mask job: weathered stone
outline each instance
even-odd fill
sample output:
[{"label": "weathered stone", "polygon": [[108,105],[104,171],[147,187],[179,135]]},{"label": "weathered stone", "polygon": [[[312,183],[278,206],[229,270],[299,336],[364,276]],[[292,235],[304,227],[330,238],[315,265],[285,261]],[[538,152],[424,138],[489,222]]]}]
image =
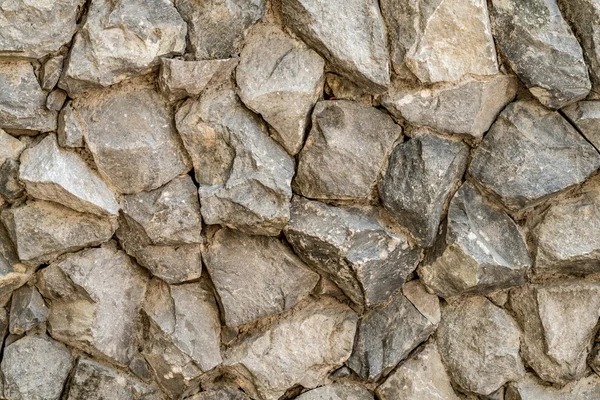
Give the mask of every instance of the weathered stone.
[{"label": "weathered stone", "polygon": [[413,73],[422,83],[429,83],[458,80],[465,75],[492,75],[498,72],[495,48],[491,30],[487,6],[485,0],[444,0],[433,2],[414,0],[382,0],[381,10],[389,32],[392,65],[397,74],[404,77]]},{"label": "weathered stone", "polygon": [[96,0],[90,5],[84,24],[75,37],[59,86],[71,94],[79,93],[93,88],[106,87],[135,76],[149,72],[152,68],[157,67],[161,56],[181,53],[185,52],[187,27],[185,23],[171,2],[167,0],[120,0],[116,1],[106,0]]},{"label": "weathered stone", "polygon": [[310,112],[322,92],[324,79],[324,60],[316,53],[301,42],[291,38],[275,25],[259,25],[254,29],[240,55],[240,62],[236,70],[236,79],[241,100],[251,109],[260,114],[272,128],[270,135],[292,155],[298,153],[302,147]]},{"label": "weathered stone", "polygon": [[42,201],[31,201],[24,205],[10,208],[2,211],[1,216],[2,221],[16,246],[18,256],[24,264],[35,266],[55,260],[60,254],[76,251],[86,247],[96,246],[110,239],[116,228],[113,220],[106,218],[78,212],[52,202]]},{"label": "weathered stone", "polygon": [[2,224],[0,224],[0,301],[7,302],[10,297],[12,292],[26,283],[33,273],[33,269],[21,264],[15,248],[7,232]]},{"label": "weathered stone", "polygon": [[289,203],[292,193],[290,184],[294,173],[294,161],[278,144],[269,137],[266,126],[259,118],[244,107],[235,93],[233,82],[227,77],[223,77],[224,82],[207,88],[198,101],[188,100],[178,111],[176,117],[177,128],[194,165],[200,196],[202,216],[207,224],[219,224],[237,229],[250,234],[277,236],[289,218]]},{"label": "weathered stone", "polygon": [[351,80],[374,91],[383,92],[390,82],[389,59],[385,26],[377,2],[372,0],[348,0],[342,8],[335,2],[322,2],[318,0],[283,0],[282,9],[288,25],[297,34],[310,46],[323,55],[331,64],[334,70],[342,74]]},{"label": "weathered stone", "polygon": [[319,281],[319,275],[311,270],[285,245],[276,238],[261,236],[251,236],[228,229],[222,229],[214,234],[204,255],[205,264],[218,294],[223,310],[224,322],[229,326],[238,326],[269,315],[280,313],[292,307],[307,296]]},{"label": "weathered stone", "polygon": [[425,344],[422,350],[417,353],[395,370],[377,389],[377,395],[380,400],[395,400],[399,399],[406,400],[441,399],[442,400],[460,400],[452,388],[450,378],[443,363],[435,342]]},{"label": "weathered stone", "polygon": [[81,251],[52,264],[38,273],[39,288],[44,297],[50,300],[49,332],[56,339],[94,355],[106,358],[120,365],[127,365],[131,359],[134,349],[133,333],[135,321],[145,295],[147,280],[141,271],[124,252],[113,248],[113,244]]},{"label": "weathered stone", "polygon": [[5,160],[12,159],[17,160],[22,152],[26,149],[26,144],[22,142],[16,138],[8,134],[4,131],[0,129],[0,165],[4,164]]},{"label": "weathered stone", "polygon": [[80,115],[73,110],[72,102],[68,101],[66,105],[62,109],[59,114],[58,119],[57,133],[58,143],[63,147],[84,147],[83,134],[83,129],[85,122],[82,120]]},{"label": "weathered stone", "polygon": [[501,209],[487,202],[474,186],[467,182],[459,189],[450,203],[446,236],[442,246],[427,262],[419,268],[419,274],[424,284],[440,296],[447,297],[468,293],[485,294],[501,289],[519,285],[525,282],[526,274],[532,263],[524,238],[511,218]]},{"label": "weathered stone", "polygon": [[10,322],[9,329],[11,334],[22,334],[38,326],[47,320],[49,312],[48,308],[40,294],[36,288],[31,286],[23,286],[13,292],[10,311]]},{"label": "weathered stone", "polygon": [[600,155],[559,113],[550,111],[533,101],[518,101],[507,106],[495,122],[479,147],[475,149],[469,171],[470,175],[483,187],[497,195],[507,208],[517,214],[526,210],[562,190],[582,182],[600,166]]},{"label": "weathered stone", "polygon": [[600,312],[600,284],[590,282],[576,281],[542,285],[525,286],[511,291],[510,304],[524,332],[522,350],[523,359],[535,370],[538,376],[547,381],[563,385],[569,381],[583,378],[587,371],[586,358],[591,350]]},{"label": "weathered stone", "polygon": [[573,125],[575,125],[579,132],[582,133],[589,142],[596,147],[596,149],[600,148],[600,101],[582,101],[566,106],[563,110],[564,114]]},{"label": "weathered stone", "polygon": [[37,131],[45,132],[57,130],[57,112],[49,110],[45,107],[46,101],[46,94],[41,88],[30,63],[22,61],[15,62],[0,62],[0,128],[13,130],[23,133],[29,133]]},{"label": "weathered stone", "polygon": [[374,106],[374,96],[369,93],[368,89],[361,87],[355,83],[344,77],[333,73],[326,73],[326,85],[324,89],[326,94],[335,99],[340,100],[347,100],[356,101],[369,106]]},{"label": "weathered stone", "polygon": [[152,376],[151,367],[145,359],[141,354],[135,354],[128,366],[129,370],[139,378],[145,382],[152,382]]},{"label": "weathered stone", "polygon": [[501,51],[511,67],[538,100],[547,107],[556,109],[586,97],[591,89],[591,85],[581,47],[570,28],[563,18],[555,0],[533,0],[526,3],[519,0],[492,0],[491,14],[494,36]]},{"label": "weathered stone", "polygon": [[60,111],[62,108],[67,98],[67,94],[64,90],[60,89],[56,89],[49,93],[46,100],[45,104],[47,109],[54,111]]},{"label": "weathered stone", "polygon": [[458,186],[466,168],[469,154],[469,147],[463,143],[437,136],[427,129],[420,129],[409,141],[399,144],[392,152],[384,179],[379,187],[380,197],[383,205],[398,223],[408,229],[419,244],[425,247],[429,247],[433,245],[438,233],[439,225],[451,196]]},{"label": "weathered stone", "polygon": [[0,195],[9,202],[16,202],[22,199],[25,195],[25,185],[18,179],[20,166],[20,162],[14,159],[7,159],[0,168]]},{"label": "weathered stone", "polygon": [[497,307],[484,297],[463,297],[450,302],[442,308],[442,318],[436,334],[437,338],[438,349],[454,383],[465,390],[484,395],[490,394],[509,381],[515,381],[524,376],[525,370],[519,353],[520,343],[520,331],[515,321],[503,310]]},{"label": "weathered stone", "polygon": [[308,264],[337,284],[352,301],[359,305],[369,307],[386,302],[394,291],[402,285],[407,277],[415,268],[421,257],[421,251],[409,245],[406,237],[379,215],[378,208],[334,207],[318,202],[295,197],[292,201],[290,224],[285,228],[285,235],[298,255]]},{"label": "weathered stone", "polygon": [[440,322],[441,314],[439,299],[437,295],[429,293],[426,288],[420,280],[413,280],[406,283],[402,287],[402,292],[407,299],[413,304],[420,313],[428,319],[431,324],[436,325]]},{"label": "weathered stone", "polygon": [[44,336],[32,335],[23,338],[7,346],[4,351],[1,367],[4,378],[4,394],[8,399],[21,400],[37,399],[54,400],[59,400],[70,369],[71,359],[71,353],[65,346]]},{"label": "weathered stone", "polygon": [[341,366],[351,354],[357,320],[356,314],[349,308],[329,298],[323,298],[315,302],[306,302],[272,324],[242,338],[232,345],[225,358],[225,363],[253,382],[260,395],[266,400],[276,400],[293,386],[300,385],[309,389],[324,384],[328,373]]},{"label": "weathered stone", "polygon": [[345,383],[336,383],[313,389],[306,392],[297,397],[296,400],[373,400],[373,395],[366,389],[360,385]]},{"label": "weathered stone", "polygon": [[39,77],[40,82],[42,89],[47,90],[51,90],[55,88],[57,84],[62,73],[64,60],[64,56],[58,55],[50,58],[45,61],[40,70]]},{"label": "weathered stone", "polygon": [[594,374],[575,382],[570,383],[561,388],[552,387],[541,381],[534,374],[528,374],[522,381],[511,383],[508,387],[505,399],[508,400],[597,400],[600,396],[600,378]]},{"label": "weathered stone", "polygon": [[243,391],[231,388],[220,388],[199,393],[188,399],[190,400],[247,400],[251,399]]},{"label": "weathered stone", "polygon": [[312,127],[304,147],[299,155],[298,168],[293,187],[303,196],[316,199],[345,200],[367,200],[373,192],[380,174],[386,163],[394,142],[402,136],[401,126],[395,124],[392,118],[376,108],[370,107],[352,101],[338,100],[317,102],[312,115]]},{"label": "weathered stone", "polygon": [[265,11],[265,0],[215,0],[208,2],[199,2],[195,0],[175,0],[176,7],[188,25],[188,38],[193,53],[196,59],[213,59],[228,58],[235,54],[244,35],[244,31],[262,17]]},{"label": "weathered stone", "polygon": [[487,131],[503,108],[515,98],[517,87],[517,80],[514,76],[500,74],[490,77],[466,78],[460,82],[449,84],[441,84],[426,88],[408,86],[399,80],[394,81],[388,93],[383,96],[382,103],[394,116],[405,119],[411,124],[419,126],[427,126],[439,132],[462,135],[478,139]]},{"label": "weathered stone", "polygon": [[52,133],[35,146],[24,151],[20,159],[19,179],[24,183],[28,194],[33,197],[43,200],[53,201],[80,212],[87,212],[99,215],[118,215],[119,206],[114,194],[93,170],[86,163],[79,155],[59,147],[56,136]]},{"label": "weathered stone", "polygon": [[65,130],[81,130],[90,151],[101,175],[125,194],[129,194],[156,189],[190,169],[190,163],[177,135],[168,103],[149,83],[141,81],[122,85],[105,90],[93,92],[72,101],[74,116],[66,121],[76,123],[75,128],[65,124]]}]

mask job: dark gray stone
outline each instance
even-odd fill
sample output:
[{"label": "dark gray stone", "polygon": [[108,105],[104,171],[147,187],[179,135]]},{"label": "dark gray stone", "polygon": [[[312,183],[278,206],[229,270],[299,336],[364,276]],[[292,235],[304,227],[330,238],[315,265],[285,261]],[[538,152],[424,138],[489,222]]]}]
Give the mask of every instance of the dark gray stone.
[{"label": "dark gray stone", "polygon": [[11,334],[22,334],[46,322],[48,317],[49,311],[42,297],[36,288],[32,286],[23,286],[13,292],[10,311],[10,322],[9,329]]},{"label": "dark gray stone", "polygon": [[46,90],[50,90],[54,89],[57,84],[62,73],[64,60],[64,56],[58,55],[49,58],[44,62],[40,70],[39,78],[41,85],[42,89]]},{"label": "dark gray stone", "polygon": [[21,264],[15,247],[6,230],[2,224],[0,224],[0,302],[3,302],[3,306],[9,299],[12,292],[26,283],[34,272],[32,267]]},{"label": "dark gray stone", "polygon": [[64,90],[60,89],[56,89],[49,93],[46,100],[46,108],[53,111],[60,111],[62,108],[67,98],[67,94]]},{"label": "dark gray stone", "polygon": [[585,137],[596,149],[600,148],[600,101],[581,101],[565,107],[562,111],[566,117]]},{"label": "dark gray stone", "polygon": [[25,196],[25,186],[19,179],[20,162],[13,159],[7,159],[0,168],[0,193],[4,199],[11,203],[17,202]]}]

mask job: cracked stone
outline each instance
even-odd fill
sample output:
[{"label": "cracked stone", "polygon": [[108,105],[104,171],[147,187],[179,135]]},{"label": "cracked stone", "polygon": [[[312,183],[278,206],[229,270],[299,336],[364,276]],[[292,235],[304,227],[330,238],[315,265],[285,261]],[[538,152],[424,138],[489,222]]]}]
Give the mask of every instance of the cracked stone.
[{"label": "cracked stone", "polygon": [[341,383],[335,383],[307,391],[296,398],[296,400],[369,400],[373,400],[373,395],[365,388],[357,384]]},{"label": "cracked stone", "polygon": [[585,137],[596,149],[600,148],[600,101],[581,101],[570,105],[562,109],[566,117]]},{"label": "cracked stone", "polygon": [[69,100],[60,112],[58,117],[57,136],[58,142],[61,147],[70,147],[75,148],[80,147],[84,147],[83,132],[85,122],[78,113],[74,111],[71,100],[70,102]]},{"label": "cracked stone", "polygon": [[19,335],[31,330],[36,327],[46,322],[48,317],[49,311],[42,297],[36,288],[31,286],[23,286],[13,292],[10,311],[10,323],[9,327],[10,333]]}]

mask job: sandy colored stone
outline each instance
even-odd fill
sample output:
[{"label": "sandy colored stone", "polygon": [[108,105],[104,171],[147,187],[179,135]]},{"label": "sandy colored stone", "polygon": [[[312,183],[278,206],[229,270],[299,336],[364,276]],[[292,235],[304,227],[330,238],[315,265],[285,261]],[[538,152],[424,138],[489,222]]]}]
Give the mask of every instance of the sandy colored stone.
[{"label": "sandy colored stone", "polygon": [[594,400],[600,397],[600,379],[597,375],[592,374],[580,380],[572,382],[561,388],[553,387],[542,381],[533,374],[528,374],[525,378],[519,382],[511,383],[508,387],[505,399],[508,400]]}]

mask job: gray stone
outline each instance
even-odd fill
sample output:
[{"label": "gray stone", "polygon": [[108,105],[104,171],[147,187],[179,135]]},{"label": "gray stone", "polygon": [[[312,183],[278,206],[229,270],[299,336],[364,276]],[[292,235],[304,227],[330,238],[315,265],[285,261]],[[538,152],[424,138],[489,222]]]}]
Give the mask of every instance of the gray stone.
[{"label": "gray stone", "polygon": [[197,182],[201,185],[199,190],[202,215],[206,224],[219,224],[253,234],[276,236],[289,220],[289,203],[292,193],[290,184],[294,173],[294,161],[268,134],[266,126],[259,118],[244,107],[235,93],[233,82],[226,75],[222,83],[216,84],[202,94],[199,100],[188,100],[176,113],[177,128],[194,165]]},{"label": "gray stone", "polygon": [[46,100],[46,108],[53,111],[60,111],[62,108],[67,98],[67,94],[64,90],[60,89],[56,89],[49,93]]},{"label": "gray stone", "polygon": [[303,196],[316,199],[341,200],[367,200],[371,195],[384,168],[395,141],[402,137],[401,127],[395,124],[392,118],[376,108],[366,106],[359,103],[343,100],[321,101],[315,106],[312,116],[312,128],[298,159],[298,169],[294,182],[294,188]]},{"label": "gray stone", "polygon": [[22,334],[46,322],[49,312],[48,308],[40,294],[36,288],[31,286],[23,286],[13,292],[10,311],[10,322],[9,329],[11,334]]},{"label": "gray stone", "polygon": [[373,395],[368,390],[361,386],[356,384],[342,383],[335,383],[307,391],[296,398],[296,400],[373,400]]},{"label": "gray stone", "polygon": [[134,351],[134,342],[133,337],[135,321],[145,295],[147,280],[142,272],[124,252],[113,248],[114,243],[98,248],[91,248],[70,255],[38,272],[39,289],[44,297],[50,300],[49,331],[54,338],[91,354],[125,366],[129,363]]},{"label": "gray stone", "polygon": [[591,85],[581,47],[568,24],[564,20],[555,0],[532,0],[525,2],[518,0],[492,0],[491,14],[494,36],[501,51],[506,58],[511,68],[541,103],[550,108],[558,109],[587,96],[591,88]]},{"label": "gray stone", "polygon": [[12,292],[26,283],[32,275],[34,271],[31,267],[21,264],[15,248],[10,238],[8,233],[2,224],[0,224],[0,301],[7,302],[10,298]]},{"label": "gray stone", "polygon": [[93,88],[106,87],[135,76],[146,73],[158,66],[160,57],[165,55],[178,54],[185,52],[187,27],[170,0],[120,0],[116,1],[106,0],[96,0],[90,5],[85,22],[75,37],[59,86],[71,94],[79,93]]},{"label": "gray stone", "polygon": [[512,290],[510,296],[510,305],[523,329],[522,352],[523,358],[543,380],[563,385],[569,381],[583,378],[588,371],[586,359],[591,350],[600,313],[600,284],[591,282],[573,281],[543,285],[531,285]]},{"label": "gray stone", "polygon": [[13,203],[22,200],[25,195],[25,186],[19,179],[20,162],[14,159],[7,159],[0,168],[0,194],[7,202]]},{"label": "gray stone", "polygon": [[2,221],[16,246],[18,256],[24,264],[35,266],[55,260],[60,254],[76,251],[86,247],[96,246],[110,239],[116,228],[114,221],[108,218],[81,213],[52,202],[44,201],[31,201],[23,205],[3,210],[1,214]]},{"label": "gray stone", "polygon": [[565,189],[582,182],[600,166],[600,155],[559,113],[550,111],[533,101],[518,101],[507,106],[495,122],[479,147],[474,151],[469,173],[479,184],[496,195],[512,213],[519,214],[536,205],[553,195]]},{"label": "gray stone", "polygon": [[243,391],[231,388],[226,387],[224,388],[220,388],[199,393],[189,398],[189,400],[251,400]]},{"label": "gray stone", "polygon": [[483,395],[488,395],[495,391],[509,381],[516,381],[525,375],[525,370],[519,353],[520,343],[520,330],[515,321],[503,310],[497,307],[485,297],[463,297],[450,302],[442,308],[442,318],[436,334],[437,338],[438,349],[454,383],[465,390]]},{"label": "gray stone", "polygon": [[63,149],[58,145],[56,135],[50,134],[38,144],[24,151],[21,156],[20,161],[19,178],[25,185],[28,195],[38,199],[52,201],[81,212],[87,212],[98,215],[118,215],[119,206],[114,194],[95,172],[86,163],[78,154]]},{"label": "gray stone", "polygon": [[474,186],[467,182],[459,189],[450,203],[446,236],[441,246],[419,269],[419,274],[424,284],[440,296],[447,297],[468,293],[487,294],[497,290],[519,285],[525,282],[527,273],[532,263],[525,240],[514,221],[501,209],[487,202]]},{"label": "gray stone", "polygon": [[51,90],[55,88],[57,84],[62,73],[64,60],[64,56],[58,55],[49,58],[44,62],[40,70],[39,77],[42,89],[47,90]]},{"label": "gray stone", "polygon": [[284,244],[276,238],[261,236],[252,236],[224,228],[213,235],[204,256],[204,261],[221,303],[225,325],[236,326],[252,322],[263,317],[280,313],[292,307],[308,296],[319,280],[319,275],[311,270]]},{"label": "gray stone", "polygon": [[241,100],[251,109],[260,114],[272,128],[270,135],[292,155],[297,154],[302,147],[310,113],[314,105],[322,93],[324,78],[324,60],[315,52],[302,43],[290,37],[275,25],[258,25],[249,36],[240,56],[240,62],[236,70],[236,79]]},{"label": "gray stone", "polygon": [[24,337],[5,348],[1,365],[4,383],[4,394],[8,399],[21,400],[59,400],[69,373],[71,361],[71,353],[65,346],[44,336],[32,335]]},{"label": "gray stone", "polygon": [[84,147],[83,134],[84,125],[85,123],[79,114],[73,110],[72,102],[69,100],[59,113],[58,120],[57,133],[58,143],[63,147]]},{"label": "gray stone", "polygon": [[244,36],[244,31],[262,17],[265,11],[265,0],[215,0],[208,2],[199,2],[195,0],[175,0],[176,7],[188,25],[188,38],[192,52],[197,59],[213,59],[228,58],[235,54]]},{"label": "gray stone", "polygon": [[435,135],[427,129],[419,129],[409,141],[397,145],[391,154],[386,173],[382,182],[379,186],[380,197],[383,205],[397,222],[406,228],[421,246],[428,247],[433,245],[438,233],[438,228],[452,194],[458,187],[466,168],[469,154],[469,147],[461,142],[455,141]]},{"label": "gray stone", "polygon": [[517,89],[517,80],[514,76],[499,74],[491,77],[472,77],[466,78],[460,82],[449,84],[440,84],[425,88],[408,86],[400,80],[395,80],[388,93],[382,97],[382,103],[394,116],[404,119],[412,125],[426,126],[440,132],[461,135],[477,139],[482,137],[489,128],[503,108],[514,99]]},{"label": "gray stone", "polygon": [[68,121],[75,123],[76,128],[65,125],[65,129],[81,130],[87,145],[102,176],[124,194],[129,194],[156,189],[190,169],[190,163],[177,135],[173,122],[170,108],[166,100],[156,91],[150,82],[138,81],[100,91],[92,92],[73,101],[74,117]]},{"label": "gray stone", "polygon": [[423,316],[425,316],[430,323],[437,326],[441,318],[441,313],[438,295],[429,293],[425,285],[419,280],[413,280],[406,283],[402,286],[402,292],[406,298],[410,301]]},{"label": "gray stone", "polygon": [[596,149],[600,148],[600,101],[581,101],[565,107],[562,111],[566,117],[585,137]]},{"label": "gray stone", "polygon": [[528,374],[522,381],[511,383],[508,387],[505,399],[508,400],[595,400],[600,398],[600,377],[594,374],[580,380],[572,382],[561,388],[550,386],[540,380],[534,374]]},{"label": "gray stone", "polygon": [[377,92],[383,92],[390,82],[389,59],[385,26],[377,2],[372,0],[348,0],[342,8],[335,2],[322,2],[318,0],[283,0],[282,9],[286,22],[292,30],[302,38],[307,44],[320,53],[331,63],[333,69],[360,85]]},{"label": "gray stone", "polygon": [[466,75],[492,75],[498,72],[498,67],[487,7],[485,0],[443,0],[432,2],[416,0],[382,0],[381,10],[389,32],[392,65],[396,73],[403,77],[413,74],[423,83],[446,82],[455,81]]},{"label": "gray stone", "polygon": [[358,316],[349,308],[330,298],[323,298],[314,302],[307,302],[297,307],[280,319],[240,339],[232,345],[225,358],[225,363],[253,383],[261,397],[267,400],[277,400],[290,388],[298,384],[310,389],[325,383],[328,373],[341,366],[351,354]]},{"label": "gray stone", "polygon": [[439,352],[435,342],[430,342],[424,346],[421,350],[397,368],[377,389],[377,395],[380,400],[419,400],[428,399],[451,400],[460,400],[452,388],[450,378],[443,363]]},{"label": "gray stone", "polygon": [[14,137],[8,134],[4,131],[0,129],[0,165],[4,164],[5,160],[11,159],[18,160],[20,155],[23,151],[27,147],[26,144]]}]

